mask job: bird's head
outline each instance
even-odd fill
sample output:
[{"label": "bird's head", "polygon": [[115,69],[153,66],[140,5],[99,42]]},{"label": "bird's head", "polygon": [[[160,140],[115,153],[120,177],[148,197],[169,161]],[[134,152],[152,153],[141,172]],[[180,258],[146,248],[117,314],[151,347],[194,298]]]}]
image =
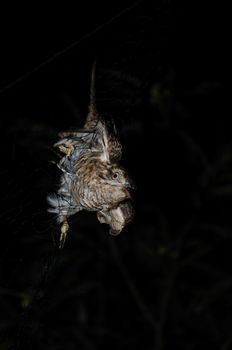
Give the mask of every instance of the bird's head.
[{"label": "bird's head", "polygon": [[129,176],[127,172],[122,167],[117,164],[104,164],[104,166],[99,172],[100,181],[105,189],[108,191],[112,192],[113,196],[119,195],[122,200],[126,199],[131,198],[131,190],[135,189],[135,185],[131,178]]},{"label": "bird's head", "polygon": [[110,165],[109,170],[108,168],[109,177],[108,177],[110,181],[113,186],[122,186],[129,189],[135,189],[135,185],[131,178],[129,176],[127,172],[122,167],[117,164],[112,164],[114,165]]},{"label": "bird's head", "polygon": [[95,202],[94,207],[98,207],[100,209],[107,209],[116,207],[120,203],[125,201],[131,198],[131,190],[135,188],[135,186],[133,182],[128,175],[125,169],[116,163],[109,163],[101,161],[98,157],[91,157],[93,158],[88,157],[87,160],[83,158],[83,162],[79,162],[77,171],[78,175],[78,195],[83,192],[83,196],[87,196],[89,200]]}]

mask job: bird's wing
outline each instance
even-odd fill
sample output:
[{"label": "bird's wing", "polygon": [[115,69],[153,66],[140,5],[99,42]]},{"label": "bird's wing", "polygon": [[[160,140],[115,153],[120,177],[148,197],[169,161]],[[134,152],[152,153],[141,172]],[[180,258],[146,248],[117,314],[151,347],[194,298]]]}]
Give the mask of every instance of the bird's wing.
[{"label": "bird's wing", "polygon": [[110,133],[105,122],[101,119],[99,119],[95,127],[92,140],[90,145],[91,150],[97,152],[100,159],[104,162],[108,163],[112,163],[119,160],[121,157],[122,151],[122,147],[114,133]]},{"label": "bird's wing", "polygon": [[110,133],[104,121],[100,118],[96,108],[95,87],[95,79],[96,63],[94,63],[92,69],[90,91],[90,99],[89,108],[85,124],[83,129],[72,131],[63,132],[59,134],[60,138],[61,138],[54,146],[59,148],[61,152],[66,155],[61,160],[59,164],[60,168],[72,173],[71,170],[75,168],[82,155],[89,156],[94,156],[107,163],[118,161],[121,157],[121,145],[116,137],[115,132]]},{"label": "bird's wing", "polygon": [[47,197],[47,201],[49,205],[48,212],[57,214],[57,222],[60,223],[67,219],[67,217],[73,215],[83,209],[82,208],[82,207],[79,202],[78,202],[73,198],[72,193],[73,179],[67,173],[63,173],[60,180],[60,186],[57,192],[58,193],[53,193],[48,195]]},{"label": "bird's wing", "polygon": [[75,131],[70,134],[66,133],[62,133],[61,135],[66,137],[61,138],[54,146],[59,148],[62,153],[67,155],[61,160],[60,165],[66,163],[69,167],[68,171],[77,164],[82,155],[90,155],[100,159],[104,162],[108,163],[112,163],[119,160],[121,158],[122,148],[117,138],[112,132],[110,134],[105,122],[100,119],[96,123],[95,129],[91,130],[83,129]]},{"label": "bird's wing", "polygon": [[74,203],[72,197],[67,195],[68,196],[63,196],[58,194],[52,193],[47,196],[47,201],[50,207],[48,208],[48,212],[56,214],[57,220],[58,223],[62,223],[65,220],[70,216],[75,214],[81,210],[82,210],[82,207]]}]

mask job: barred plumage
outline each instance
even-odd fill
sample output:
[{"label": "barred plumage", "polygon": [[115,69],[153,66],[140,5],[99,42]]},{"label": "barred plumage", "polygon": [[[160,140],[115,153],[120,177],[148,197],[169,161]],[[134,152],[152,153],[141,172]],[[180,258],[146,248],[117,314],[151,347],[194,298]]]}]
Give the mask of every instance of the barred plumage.
[{"label": "barred plumage", "polygon": [[115,234],[120,233],[124,226],[133,219],[133,210],[129,201],[131,197],[130,190],[134,186],[126,171],[118,163],[121,157],[121,145],[114,134],[110,133],[105,122],[98,115],[95,103],[95,93],[94,89],[95,71],[95,64],[92,72],[90,105],[84,128],[73,132],[63,132],[59,134],[61,139],[53,146],[58,147],[63,156],[57,165],[62,171],[60,186],[56,194],[48,195],[48,202],[50,206],[48,211],[56,214],[58,223],[62,223],[61,232],[61,245],[63,245],[68,228],[67,218],[83,209],[91,211],[96,211],[98,220],[102,223],[109,224],[111,228],[110,233]]}]

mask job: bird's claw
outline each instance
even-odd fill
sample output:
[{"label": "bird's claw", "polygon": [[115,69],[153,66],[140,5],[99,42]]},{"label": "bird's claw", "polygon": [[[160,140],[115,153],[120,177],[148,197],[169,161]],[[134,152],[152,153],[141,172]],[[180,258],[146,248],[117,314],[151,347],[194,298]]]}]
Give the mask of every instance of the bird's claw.
[{"label": "bird's claw", "polygon": [[66,238],[69,227],[68,222],[65,220],[62,225],[61,227],[60,240],[59,247],[61,250],[64,246],[64,245]]},{"label": "bird's claw", "polygon": [[68,146],[68,147],[63,145],[63,144],[59,145],[58,146],[58,147],[60,151],[61,152],[67,155],[68,156],[69,156],[73,153],[74,149],[74,147],[72,146]]}]

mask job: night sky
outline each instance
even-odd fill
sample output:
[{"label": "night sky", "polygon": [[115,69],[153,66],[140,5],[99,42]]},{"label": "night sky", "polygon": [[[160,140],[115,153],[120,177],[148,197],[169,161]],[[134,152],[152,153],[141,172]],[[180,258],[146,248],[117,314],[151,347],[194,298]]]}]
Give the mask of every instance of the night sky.
[{"label": "night sky", "polygon": [[[82,2],[74,7],[55,4],[51,10],[41,4],[1,10],[0,114],[2,167],[0,171],[1,225],[0,264],[0,349],[76,349],[97,350],[103,347],[120,350],[129,349],[178,349],[182,350],[217,349],[226,350],[232,347],[231,325],[232,321],[232,261],[231,257],[232,151],[230,120],[229,91],[226,84],[229,74],[228,49],[230,45],[227,12],[222,3],[179,2],[160,0],[109,4],[88,4],[87,10]],[[135,219],[116,237],[109,236],[107,227],[98,222],[94,213],[83,212],[70,218],[70,229],[64,249],[58,250],[59,229],[52,215],[47,212],[46,195],[56,189],[61,171],[53,164],[58,158],[52,146],[57,140],[58,132],[82,127],[88,110],[91,69],[96,59],[96,95],[98,111],[106,121],[114,120],[123,149],[122,162],[138,186],[133,200]]]}]

